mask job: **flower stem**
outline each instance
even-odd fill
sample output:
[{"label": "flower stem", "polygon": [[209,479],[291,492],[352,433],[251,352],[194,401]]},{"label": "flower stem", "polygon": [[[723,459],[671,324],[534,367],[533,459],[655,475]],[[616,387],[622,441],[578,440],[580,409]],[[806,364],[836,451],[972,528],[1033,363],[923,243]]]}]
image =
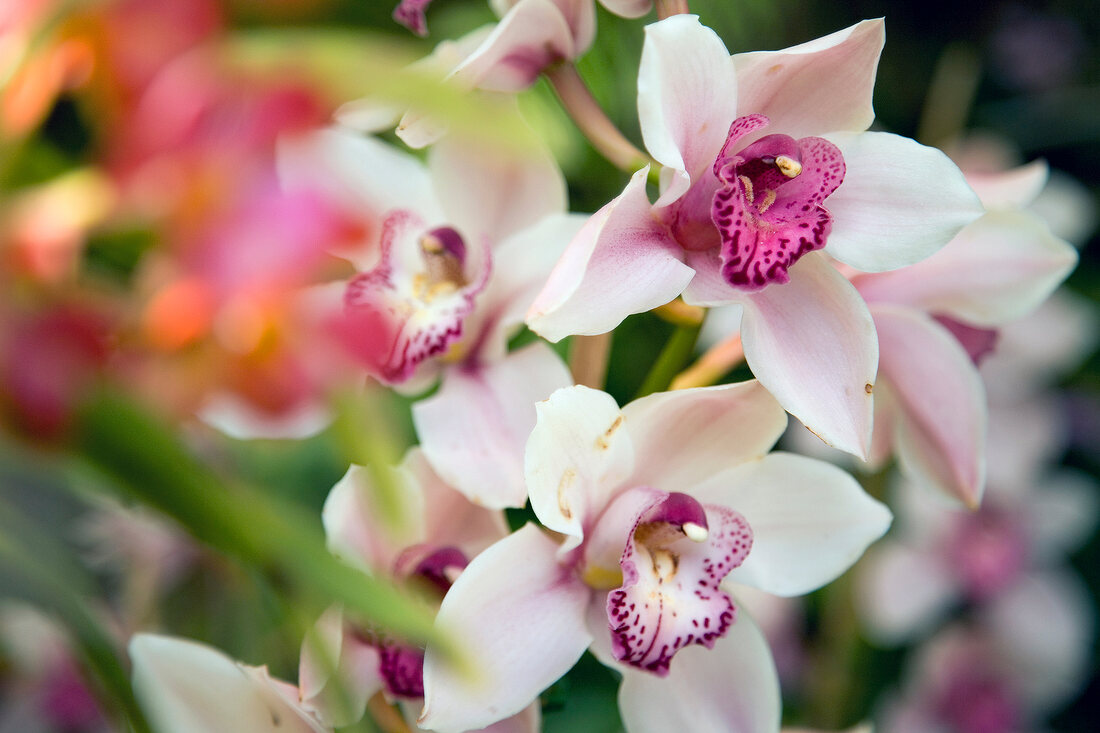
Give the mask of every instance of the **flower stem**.
[{"label": "flower stem", "polygon": [[667,389],[674,376],[690,360],[702,325],[701,321],[699,324],[678,326],[669,339],[643,383],[636,397],[640,397]]},{"label": "flower stem", "polygon": [[632,172],[648,164],[659,167],[652,159],[629,141],[613,124],[593,96],[573,64],[562,63],[550,67],[545,71],[545,75],[565,109],[580,130],[599,153],[615,166],[627,172]]},{"label": "flower stem", "polygon": [[698,306],[687,305],[682,299],[678,298],[654,309],[653,313],[664,320],[678,326],[696,325],[702,323],[706,310]]},{"label": "flower stem", "polygon": [[705,353],[696,362],[676,376],[671,383],[671,389],[681,389],[713,385],[717,383],[726,373],[743,361],[744,357],[744,352],[740,334],[736,334],[714,346]]},{"label": "flower stem", "polygon": [[569,359],[569,364],[575,383],[597,389],[601,389],[604,384],[611,343],[612,333],[608,333],[592,336],[577,336],[573,338]]},{"label": "flower stem", "polygon": [[673,15],[680,14],[686,14],[690,12],[687,0],[657,0],[656,7],[658,19],[664,19]]}]

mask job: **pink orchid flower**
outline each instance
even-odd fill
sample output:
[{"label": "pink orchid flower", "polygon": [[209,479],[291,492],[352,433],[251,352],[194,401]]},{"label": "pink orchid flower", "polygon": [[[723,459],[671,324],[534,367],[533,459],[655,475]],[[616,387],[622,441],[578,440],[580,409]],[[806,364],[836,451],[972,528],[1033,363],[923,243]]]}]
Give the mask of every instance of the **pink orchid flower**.
[{"label": "pink orchid flower", "polygon": [[[332,490],[321,513],[331,551],[367,573],[416,584],[442,596],[471,559],[508,533],[502,513],[476,506],[444,482],[432,471],[419,448],[413,448],[392,475],[397,488],[398,507],[389,507],[390,522],[379,499],[379,492],[364,469],[354,465]],[[332,607],[319,620],[315,637],[304,641],[300,671],[303,704],[322,720],[337,726],[352,724],[362,717],[368,699],[381,690],[390,699],[418,709],[423,693],[423,650],[347,622],[339,607]],[[532,733],[538,729],[539,711],[537,703],[493,728],[494,733]]]},{"label": "pink orchid flower", "polygon": [[645,146],[662,165],[660,198],[652,205],[646,194],[647,169],[637,172],[621,195],[596,213],[572,243],[528,313],[528,325],[552,342],[571,334],[597,334],[614,328],[626,315],[655,308],[682,293],[686,302],[704,306],[738,303],[743,307],[742,336],[748,366],[784,407],[830,444],[858,456],[866,456],[871,436],[872,392],[878,355],[873,323],[859,294],[831,266],[826,254],[866,272],[903,267],[925,258],[981,213],[981,206],[956,167],[941,152],[891,134],[865,131],[873,119],[871,93],[884,36],[882,21],[866,21],[823,38],[781,51],[730,55],[720,39],[693,16],[677,15],[647,27],[639,77],[639,114]]},{"label": "pink orchid flower", "polygon": [[130,641],[129,652],[133,668],[133,686],[135,695],[151,725],[159,733],[193,733],[198,730],[213,733],[331,733],[331,728],[322,724],[299,703],[298,687],[269,677],[266,667],[252,667],[235,662],[216,649],[195,642],[152,634],[136,634]]},{"label": "pink orchid flower", "polygon": [[990,210],[959,233],[943,249],[921,262],[894,272],[853,275],[852,282],[869,306],[878,335],[880,388],[870,460],[880,464],[893,447],[909,475],[973,507],[979,503],[985,482],[987,413],[985,392],[976,364],[995,347],[996,329],[1033,311],[1055,290],[1077,263],[1077,253],[1070,244],[1053,235],[1041,218],[1019,209],[1038,193],[1046,173],[1045,164],[1006,172],[1002,178],[984,176],[975,187]]},{"label": "pink orchid flower", "polygon": [[432,148],[427,169],[414,158],[376,140],[333,129],[282,146],[281,164],[288,185],[314,187],[347,207],[376,212],[382,231],[369,232],[356,250],[340,252],[363,272],[349,283],[345,297],[349,340],[353,347],[369,343],[363,358],[373,377],[404,392],[421,392],[443,374],[439,392],[413,406],[413,418],[426,456],[445,481],[483,505],[496,508],[523,505],[522,446],[535,421],[533,403],[572,381],[562,361],[542,342],[508,354],[507,339],[521,324],[526,310],[563,247],[582,225],[583,217],[565,214],[565,181],[551,158],[539,150],[520,155],[447,138]]},{"label": "pink orchid flower", "polygon": [[443,733],[480,727],[522,709],[572,666],[587,648],[624,674],[619,704],[629,733],[675,730],[776,730],[779,723],[779,693],[775,670],[763,636],[722,587],[724,581],[753,585],[780,595],[804,594],[841,574],[890,523],[889,510],[865,494],[850,476],[834,466],[795,455],[768,452],[787,424],[783,410],[758,382],[649,395],[620,409],[608,394],[580,386],[560,389],[538,406],[538,422],[527,443],[526,477],[533,510],[552,535],[531,523],[491,546],[468,566],[445,597],[437,619],[438,628],[476,649],[477,675],[465,676],[428,648],[424,668],[425,707],[418,724]]},{"label": "pink orchid flower", "polygon": [[871,550],[860,568],[858,607],[871,635],[882,644],[894,644],[926,634],[950,609],[964,601],[986,605],[996,603],[1026,579],[1060,563],[1092,534],[1099,510],[1095,484],[1068,469],[1052,473],[1048,467],[1066,446],[1052,437],[1065,433],[1055,408],[1040,400],[994,412],[989,448],[992,486],[980,508],[973,512],[949,505],[911,480],[898,483],[892,504],[898,515],[895,534]]}]

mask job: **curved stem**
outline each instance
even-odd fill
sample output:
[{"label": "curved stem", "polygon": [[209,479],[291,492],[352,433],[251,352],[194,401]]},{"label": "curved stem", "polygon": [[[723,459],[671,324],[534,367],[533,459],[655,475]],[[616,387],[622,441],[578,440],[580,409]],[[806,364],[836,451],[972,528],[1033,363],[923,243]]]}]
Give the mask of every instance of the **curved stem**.
[{"label": "curved stem", "polygon": [[676,14],[686,14],[690,12],[687,0],[657,0],[656,7],[658,19],[664,19]]},{"label": "curved stem", "polygon": [[702,326],[702,322],[692,325],[680,326],[673,332],[649,373],[646,377],[635,399],[652,393],[667,390],[673,377],[690,359]]},{"label": "curved stem", "polygon": [[544,73],[565,109],[577,126],[597,151],[616,167],[628,172],[632,172],[648,164],[658,168],[658,164],[626,138],[610,120],[593,96],[573,64],[561,63],[548,68]]},{"label": "curved stem", "polygon": [[744,351],[739,333],[731,337],[712,347],[701,357],[697,361],[674,378],[671,383],[671,389],[682,389],[695,387],[708,386],[715,384],[728,372],[744,360]]}]

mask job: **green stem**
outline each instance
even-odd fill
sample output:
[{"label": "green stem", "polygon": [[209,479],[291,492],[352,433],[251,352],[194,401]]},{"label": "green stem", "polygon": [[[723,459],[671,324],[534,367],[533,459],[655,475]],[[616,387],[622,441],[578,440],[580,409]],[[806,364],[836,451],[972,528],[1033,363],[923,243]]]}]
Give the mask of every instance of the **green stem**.
[{"label": "green stem", "polygon": [[567,113],[596,150],[611,163],[622,170],[631,173],[647,165],[651,165],[651,174],[659,170],[659,164],[629,141],[608,118],[590,91],[573,64],[562,63],[547,68],[544,73]]},{"label": "green stem", "polygon": [[698,324],[679,326],[670,337],[639,390],[637,398],[656,392],[667,390],[673,379],[691,360],[702,325],[701,320]]}]

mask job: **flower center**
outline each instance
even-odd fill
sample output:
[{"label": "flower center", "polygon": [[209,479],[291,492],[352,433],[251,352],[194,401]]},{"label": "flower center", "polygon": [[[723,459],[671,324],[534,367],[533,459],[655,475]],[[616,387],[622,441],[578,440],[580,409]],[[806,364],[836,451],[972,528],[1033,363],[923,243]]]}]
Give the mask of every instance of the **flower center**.
[{"label": "flower center", "polygon": [[675,652],[694,643],[711,648],[735,620],[736,611],[729,596],[718,588],[722,579],[745,559],[752,545],[752,533],[744,517],[725,507],[710,505],[705,507],[686,494],[656,492],[655,498],[639,513],[621,558],[622,586],[608,593],[607,610],[614,654],[621,661],[664,677]]},{"label": "flower center", "polygon": [[758,290],[772,283],[783,283],[789,280],[788,269],[804,254],[824,247],[831,228],[831,214],[820,204],[844,181],[845,165],[839,149],[823,138],[809,137],[796,140],[788,135],[774,134],[765,136],[737,152],[733,152],[739,139],[768,125],[768,119],[760,114],[734,120],[724,147],[712,166],[719,183],[711,204],[711,219],[721,238],[720,260],[723,278],[732,286],[745,290]]}]

